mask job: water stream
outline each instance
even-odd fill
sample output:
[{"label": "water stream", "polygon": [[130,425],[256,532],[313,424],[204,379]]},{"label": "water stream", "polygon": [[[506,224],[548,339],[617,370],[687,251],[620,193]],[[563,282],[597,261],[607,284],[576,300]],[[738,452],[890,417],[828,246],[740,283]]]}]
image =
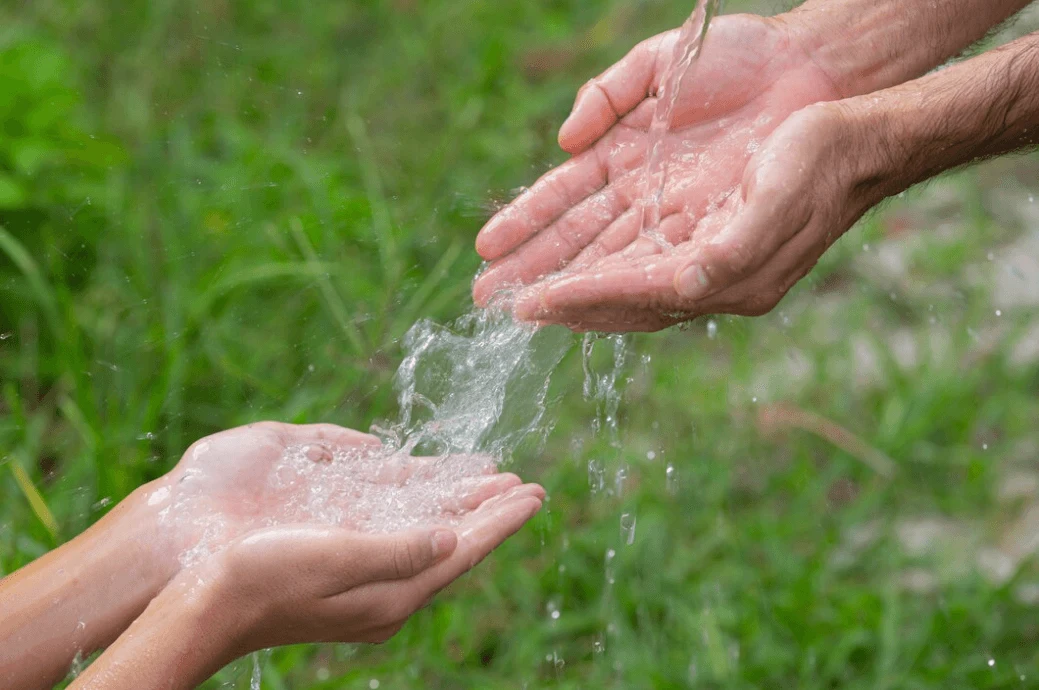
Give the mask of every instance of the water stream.
[{"label": "water stream", "polygon": [[659,233],[658,228],[661,218],[661,205],[667,181],[668,162],[663,150],[684,80],[698,58],[712,18],[718,13],[721,0],[697,0],[695,9],[680,29],[669,66],[662,77],[653,116],[648,132],[647,154],[643,175],[642,210],[640,234],[651,237],[660,244],[667,244],[667,240]]},{"label": "water stream", "polygon": [[[384,444],[378,451],[332,448],[332,462],[313,462],[308,447],[290,447],[270,475],[270,489],[275,492],[307,486],[306,492],[289,492],[284,514],[267,523],[308,520],[348,525],[367,531],[394,531],[439,518],[439,504],[451,494],[459,478],[481,473],[489,461],[502,465],[526,442],[538,448],[554,425],[549,392],[552,374],[577,339],[563,328],[536,329],[516,322],[502,309],[475,309],[447,326],[423,319],[411,328],[402,341],[404,356],[395,378],[399,407],[399,418],[372,426]],[[631,351],[628,338],[615,335],[586,335],[581,342],[585,399],[595,402],[596,414],[590,425],[593,435],[604,434],[615,457],[588,459],[590,491],[622,502],[629,467],[615,460],[622,454],[617,417],[622,394],[617,381]],[[663,150],[684,78],[697,59],[711,19],[717,12],[720,0],[698,0],[694,11],[681,28],[671,64],[663,78],[650,129],[644,177],[641,233],[662,242],[657,231],[669,164]],[[615,550],[635,542],[637,517],[633,509],[620,509],[618,543],[605,549],[603,606],[610,608]],[[425,471],[402,483],[371,481],[381,467],[406,465],[425,455]],[[259,686],[259,657],[253,657],[251,687]],[[601,634],[595,652],[602,655],[610,629]],[[666,480],[670,489],[675,481],[674,468],[668,465]],[[192,551],[195,559],[209,550],[204,544]]]}]

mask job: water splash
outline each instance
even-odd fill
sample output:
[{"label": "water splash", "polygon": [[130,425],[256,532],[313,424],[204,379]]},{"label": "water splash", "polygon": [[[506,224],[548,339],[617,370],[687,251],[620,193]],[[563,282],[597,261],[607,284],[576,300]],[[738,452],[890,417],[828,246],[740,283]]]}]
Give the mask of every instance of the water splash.
[{"label": "water splash", "polygon": [[[336,525],[367,532],[393,532],[424,524],[456,524],[466,509],[464,499],[487,472],[509,461],[514,451],[526,445],[540,448],[554,424],[548,397],[552,373],[573,345],[574,335],[560,326],[542,329],[515,321],[504,310],[474,310],[447,326],[422,319],[402,339],[404,356],[395,378],[399,407],[399,418],[372,427],[382,446],[335,447],[318,441],[288,446],[261,478],[256,501],[266,507],[250,516],[239,516],[234,528],[238,532],[293,523]],[[155,504],[170,503],[160,514],[164,520],[190,520],[198,541],[186,546],[179,559],[186,568],[202,560],[237,536],[195,483],[203,471],[192,468],[173,490],[155,494]],[[198,462],[210,451],[208,442],[197,444],[191,458]],[[595,388],[605,390],[607,377]],[[614,419],[618,400],[612,403]]]},{"label": "water splash", "polygon": [[433,455],[482,453],[507,461],[512,451],[531,434],[543,438],[552,425],[546,418],[548,391],[552,373],[572,345],[573,338],[564,328],[537,329],[529,324],[515,322],[504,310],[475,310],[446,327],[427,320],[420,321],[411,328],[403,340],[405,356],[395,376],[400,412],[399,421],[373,429],[391,450]]},{"label": "water splash", "polygon": [[648,132],[648,152],[643,174],[642,212],[640,234],[651,237],[660,244],[669,244],[659,231],[662,198],[666,186],[668,162],[663,154],[663,144],[670,129],[675,107],[685,78],[698,58],[711,20],[719,12],[720,0],[697,0],[694,11],[681,27],[668,68],[662,77],[654,112]]}]

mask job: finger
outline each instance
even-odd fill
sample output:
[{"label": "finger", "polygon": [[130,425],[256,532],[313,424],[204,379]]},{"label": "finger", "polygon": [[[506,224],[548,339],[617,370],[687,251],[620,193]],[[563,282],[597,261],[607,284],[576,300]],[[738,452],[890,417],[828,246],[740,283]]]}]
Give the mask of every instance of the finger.
[{"label": "finger", "polygon": [[517,475],[509,473],[503,473],[497,475],[463,480],[456,485],[454,493],[443,500],[441,507],[448,512],[459,513],[467,512],[475,509],[493,497],[503,494],[509,490],[522,484],[522,480]]},{"label": "finger", "polygon": [[623,58],[600,75],[588,82],[579,90],[571,113],[561,127],[559,133],[559,144],[567,152],[575,154],[585,150],[606,133],[612,126],[651,94],[657,88],[659,56],[669,54],[677,33],[672,31],[649,39],[637,45]]},{"label": "finger", "polygon": [[805,218],[799,218],[794,208],[777,208],[775,203],[760,201],[756,203],[748,203],[732,222],[708,241],[693,245],[681,267],[676,271],[675,288],[679,295],[688,300],[701,300],[714,293],[737,284],[757,271],[792,237],[810,221],[810,211]]},{"label": "finger", "polygon": [[356,591],[370,601],[378,602],[377,607],[392,621],[403,620],[428,602],[433,596],[485,558],[490,552],[522,527],[541,508],[544,490],[534,484],[514,488],[507,496],[496,497],[466,518],[458,535],[458,546],[449,558],[432,568],[405,582],[381,582],[367,585]]},{"label": "finger", "polygon": [[627,204],[616,190],[609,187],[584,200],[510,254],[497,261],[477,279],[473,289],[474,301],[479,305],[487,304],[494,293],[510,286],[525,285],[562,268],[620,215],[627,209]]},{"label": "finger", "polygon": [[626,333],[633,332],[656,332],[682,322],[695,318],[696,314],[673,312],[665,316],[645,309],[639,309],[607,307],[608,308],[567,310],[553,313],[550,319],[544,322],[564,326],[577,333],[586,332]]},{"label": "finger", "polygon": [[593,264],[606,257],[622,250],[634,241],[639,235],[642,217],[641,210],[638,206],[632,206],[617,218],[577,255],[568,265],[568,271],[576,272],[587,268]]},{"label": "finger", "polygon": [[476,250],[485,260],[492,261],[510,252],[556,220],[567,211],[604,187],[607,182],[607,171],[604,160],[593,151],[587,151],[571,159],[545,174],[528,190],[499,212],[485,225],[476,238]]},{"label": "finger", "polygon": [[316,441],[323,441],[329,444],[346,448],[359,446],[376,447],[381,445],[381,440],[376,436],[355,430],[328,423],[295,425],[291,426],[294,434],[301,444],[309,440]]},{"label": "finger", "polygon": [[514,312],[517,318],[525,320],[553,320],[554,313],[591,308],[634,308],[655,310],[679,308],[677,295],[674,290],[674,273],[683,260],[672,256],[654,255],[624,263],[608,270],[600,270],[597,266],[583,272],[553,281],[543,290],[532,296],[525,295],[514,304]]},{"label": "finger", "polygon": [[356,535],[348,545],[349,553],[342,556],[350,561],[349,570],[352,574],[352,582],[346,583],[347,588],[370,582],[405,579],[415,577],[451,555],[457,549],[458,537],[454,531],[444,528],[436,528],[381,535]]},{"label": "finger", "polygon": [[486,509],[482,508],[470,514],[460,527],[458,548],[452,556],[437,566],[423,573],[415,580],[421,591],[428,592],[427,597],[439,591],[480,562],[494,549],[516,532],[540,510],[543,501],[536,496],[528,495],[530,490],[517,487],[515,496],[508,498],[493,499],[494,505]]}]

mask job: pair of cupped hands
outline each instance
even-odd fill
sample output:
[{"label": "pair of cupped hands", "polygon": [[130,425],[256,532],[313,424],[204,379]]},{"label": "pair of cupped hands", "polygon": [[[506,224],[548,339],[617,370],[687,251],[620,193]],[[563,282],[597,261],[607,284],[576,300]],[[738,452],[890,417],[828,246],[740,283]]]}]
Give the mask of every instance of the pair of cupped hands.
[{"label": "pair of cupped hands", "polygon": [[[305,481],[272,488],[272,480],[287,450],[303,447],[307,463],[339,462],[333,452],[375,452],[381,443],[375,436],[329,424],[298,425],[262,422],[217,433],[193,444],[170,473],[144,486],[116,508],[136,511],[136,521],[154,522],[158,528],[143,531],[148,544],[139,544],[143,571],[158,570],[168,580],[121,638],[76,680],[75,688],[123,687],[125,667],[156,655],[155,624],[164,629],[166,644],[177,645],[174,620],[200,612],[188,634],[192,646],[214,648],[203,659],[184,663],[174,687],[192,687],[229,660],[254,650],[302,642],[382,642],[394,635],[412,614],[518,530],[541,508],[545,490],[535,484],[523,484],[517,475],[499,472],[491,457],[450,457],[467,471],[442,473],[442,481],[453,483],[435,514],[416,528],[384,533],[364,531],[364,515],[356,515],[337,525],[293,522],[288,506],[306,503],[311,486]],[[416,478],[438,476],[440,459],[399,455],[372,464],[360,481],[374,485],[399,486]],[[345,515],[350,515],[353,496],[347,490],[338,498]],[[202,542],[205,552],[185,564],[182,556]]]},{"label": "pair of cupped hands", "polygon": [[771,310],[837,238],[833,228],[848,228],[878,199],[859,193],[844,175],[851,152],[841,148],[837,112],[827,104],[842,97],[832,79],[806,52],[795,28],[782,17],[731,15],[713,20],[699,58],[681,82],[669,126],[659,149],[667,169],[655,237],[640,232],[647,190],[643,173],[651,142],[650,125],[679,37],[678,29],[650,38],[578,92],[572,112],[559,131],[559,145],[573,157],[549,172],[493,217],[477,236],[476,249],[490,264],[474,285],[474,300],[483,306],[504,292],[519,319],[561,324],[576,330],[653,331],[708,313],[759,315]]}]

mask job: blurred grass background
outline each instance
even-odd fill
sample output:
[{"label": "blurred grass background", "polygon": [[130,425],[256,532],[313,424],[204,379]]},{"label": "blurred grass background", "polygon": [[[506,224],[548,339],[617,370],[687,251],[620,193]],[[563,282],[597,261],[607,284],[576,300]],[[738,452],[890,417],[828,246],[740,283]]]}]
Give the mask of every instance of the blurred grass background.
[{"label": "blurred grass background", "polygon": [[[418,317],[450,320],[468,309],[468,287],[478,264],[471,242],[485,217],[515,189],[563,159],[553,140],[577,87],[646,36],[678,24],[690,7],[665,2],[494,2],[383,0],[350,3],[38,0],[0,5],[0,576],[82,531],[134,487],[167,471],[190,441],[219,429],[266,418],[360,426],[395,414],[391,380],[399,358],[398,339]],[[381,647],[293,647],[263,657],[263,688],[864,688],[1039,687],[1039,574],[1034,557],[1039,512],[1039,158],[1010,157],[950,175],[891,202],[860,224],[772,315],[752,320],[723,318],[633,340],[620,415],[621,451],[592,431],[594,405],[580,398],[581,364],[575,350],[555,377],[561,418],[543,453],[518,458],[515,470],[549,488],[544,515]],[[249,663],[225,670],[212,687],[248,685]],[[780,3],[732,1],[727,10],[775,11]]]}]

